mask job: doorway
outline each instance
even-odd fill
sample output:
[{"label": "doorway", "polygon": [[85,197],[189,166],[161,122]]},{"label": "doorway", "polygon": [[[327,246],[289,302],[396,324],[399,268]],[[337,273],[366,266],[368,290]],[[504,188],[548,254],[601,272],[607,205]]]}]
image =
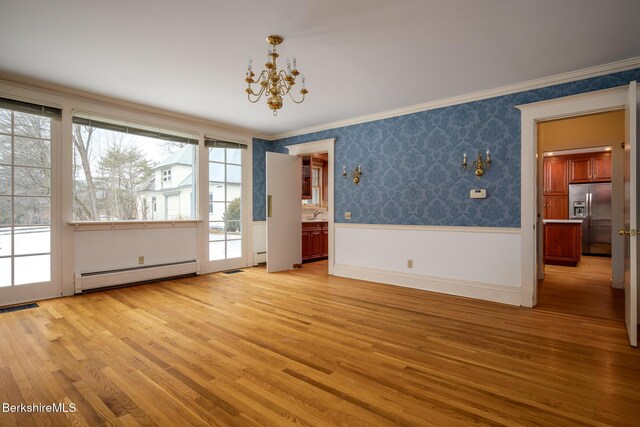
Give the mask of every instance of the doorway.
[{"label": "doorway", "polygon": [[[538,217],[539,207],[538,178],[542,172],[536,168],[538,154],[537,123],[544,121],[597,113],[621,109],[625,109],[625,137],[623,161],[624,167],[614,167],[612,173],[612,183],[622,183],[624,195],[629,194],[629,203],[625,202],[627,198],[614,197],[613,221],[612,228],[619,231],[620,235],[624,240],[624,250],[617,256],[613,250],[613,276],[624,276],[625,305],[625,321],[631,346],[636,346],[637,316],[637,276],[638,264],[636,235],[637,231],[637,176],[636,172],[637,136],[636,128],[638,91],[636,82],[632,81],[629,85],[524,105],[517,106],[521,111],[521,175],[522,182],[521,207],[521,306],[532,307],[537,304],[537,278],[541,274],[537,237],[542,229],[542,220]],[[623,259],[621,272],[619,268],[620,255]]]},{"label": "doorway", "polygon": [[[622,152],[620,144],[625,139],[624,110],[618,110],[539,122],[537,126],[538,144],[538,170],[542,171],[538,178],[539,210],[542,219],[541,230],[537,235],[538,257],[541,270],[538,283],[538,308],[564,313],[586,313],[590,316],[614,320],[624,318],[624,297],[622,289],[622,277],[613,278],[612,265],[612,245],[621,243],[614,236],[612,225],[612,165],[620,161]],[[621,198],[620,186],[616,185],[617,197]],[[616,248],[616,257],[621,252]]]},{"label": "doorway", "polygon": [[[296,194],[297,203],[291,205],[290,212],[280,213],[288,217],[291,212],[295,213],[290,219],[297,223],[283,228],[283,224],[278,224],[276,210],[280,208],[280,203],[272,195],[269,189],[269,164],[267,164],[267,268],[269,268],[269,259],[279,260],[292,244],[295,245],[295,251],[281,264],[291,268],[293,264],[300,263],[302,259],[302,221],[306,219],[320,230],[313,230],[314,234],[322,239],[326,234],[326,259],[328,274],[333,274],[334,262],[334,151],[335,138],[287,146],[289,156],[302,164],[302,160],[299,156],[309,156],[321,153],[327,154],[317,157],[326,160],[322,169],[317,170],[318,178],[316,188],[316,204],[313,203],[313,163],[309,162],[309,188],[311,196],[310,201],[303,209],[302,198],[302,170],[300,165],[295,173],[287,181],[295,181],[301,184]],[[326,183],[324,196],[322,189],[323,176]],[[284,172],[281,167],[276,174],[281,176]],[[280,199],[289,199],[284,195],[280,195]],[[269,206],[273,199],[271,213]],[[281,189],[271,189],[275,191]]]},{"label": "doorway", "polygon": [[333,274],[334,258],[334,153],[335,139],[328,139],[301,144],[286,147],[291,155],[297,155],[309,159],[309,191],[305,195],[305,181],[302,182],[302,192],[304,197],[301,201],[302,205],[302,238],[301,253],[303,262],[327,261],[318,263],[318,267],[327,265],[328,274]]}]

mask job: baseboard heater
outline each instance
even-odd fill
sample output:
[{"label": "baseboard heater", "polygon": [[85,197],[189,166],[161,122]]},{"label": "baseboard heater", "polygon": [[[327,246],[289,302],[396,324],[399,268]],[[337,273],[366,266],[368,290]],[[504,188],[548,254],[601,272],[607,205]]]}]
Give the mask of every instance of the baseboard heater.
[{"label": "baseboard heater", "polygon": [[136,267],[91,272],[75,273],[75,292],[80,293],[84,291],[126,284],[136,283],[197,273],[197,262],[194,260],[184,261]]},{"label": "baseboard heater", "polygon": [[262,251],[258,252],[255,252],[254,255],[254,265],[256,265],[262,263],[266,263],[266,251]]}]

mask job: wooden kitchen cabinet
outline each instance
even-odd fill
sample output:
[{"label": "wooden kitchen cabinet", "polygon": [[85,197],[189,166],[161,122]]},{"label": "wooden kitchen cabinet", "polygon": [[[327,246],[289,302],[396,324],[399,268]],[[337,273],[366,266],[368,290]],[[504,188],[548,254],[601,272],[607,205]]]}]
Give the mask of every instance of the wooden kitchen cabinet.
[{"label": "wooden kitchen cabinet", "polygon": [[568,159],[565,157],[552,157],[544,160],[544,195],[568,195]]},{"label": "wooden kitchen cabinet", "polygon": [[552,195],[550,196],[544,196],[544,202],[543,219],[568,219],[568,195]]},{"label": "wooden kitchen cabinet", "polygon": [[593,173],[592,178],[593,182],[610,182],[612,175],[612,169],[611,152],[605,152],[600,154],[592,156],[592,165]]},{"label": "wooden kitchen cabinet", "polygon": [[611,152],[603,152],[601,153],[592,153],[572,156],[570,163],[570,174],[569,183],[611,182],[611,174],[612,170],[611,161]]},{"label": "wooden kitchen cabinet", "polygon": [[301,156],[302,160],[301,182],[302,194],[301,198],[304,200],[312,199],[312,187],[311,183],[312,171],[312,155],[307,155],[305,156]]},{"label": "wooden kitchen cabinet", "polygon": [[326,258],[328,255],[328,222],[302,222],[302,261],[307,262],[314,261]]},{"label": "wooden kitchen cabinet", "polygon": [[576,266],[580,259],[581,253],[582,231],[582,226],[581,222],[558,222],[550,221],[544,223],[544,260],[545,264]]},{"label": "wooden kitchen cabinet", "polygon": [[543,165],[543,170],[544,174],[543,181],[543,219],[568,219],[568,169],[569,161],[567,157],[551,157],[545,159]]}]

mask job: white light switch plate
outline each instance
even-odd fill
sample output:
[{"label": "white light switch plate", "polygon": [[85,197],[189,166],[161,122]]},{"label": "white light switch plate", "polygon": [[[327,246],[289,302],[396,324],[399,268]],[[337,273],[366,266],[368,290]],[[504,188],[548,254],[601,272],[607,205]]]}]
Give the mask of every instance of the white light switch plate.
[{"label": "white light switch plate", "polygon": [[470,198],[475,199],[483,199],[487,197],[487,193],[486,189],[474,189],[470,190]]}]

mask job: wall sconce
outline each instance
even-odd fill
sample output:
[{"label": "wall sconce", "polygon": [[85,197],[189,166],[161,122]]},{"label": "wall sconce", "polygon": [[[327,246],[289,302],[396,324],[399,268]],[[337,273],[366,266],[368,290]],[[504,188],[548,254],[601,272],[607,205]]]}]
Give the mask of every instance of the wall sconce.
[{"label": "wall sconce", "polygon": [[[360,180],[360,176],[362,175],[362,170],[361,165],[359,165],[351,172],[350,176],[352,176],[354,184],[356,185],[358,184]],[[343,165],[342,176],[345,177],[348,175],[346,170],[346,166]]]},{"label": "wall sconce", "polygon": [[[490,155],[490,151],[488,148],[486,151],[486,157],[483,161],[481,153],[478,153],[476,160],[473,161],[473,167],[475,170],[475,174],[478,178],[485,174],[485,170],[489,170],[492,162]],[[463,153],[463,159],[462,166],[464,170],[468,170],[467,153]]]}]

